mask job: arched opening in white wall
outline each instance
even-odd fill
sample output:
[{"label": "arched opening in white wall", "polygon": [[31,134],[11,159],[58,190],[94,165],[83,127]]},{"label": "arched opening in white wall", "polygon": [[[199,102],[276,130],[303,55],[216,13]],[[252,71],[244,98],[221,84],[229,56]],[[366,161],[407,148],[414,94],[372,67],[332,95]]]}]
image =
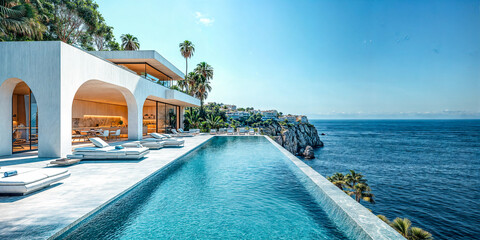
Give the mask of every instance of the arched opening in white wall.
[{"label": "arched opening in white wall", "polygon": [[143,107],[143,136],[154,132],[161,133],[171,133],[171,129],[178,129],[180,126],[180,107],[172,103],[168,103],[160,100],[156,100],[155,97],[151,96],[145,100]]},{"label": "arched opening in white wall", "polygon": [[16,85],[13,91],[12,98],[12,153],[27,151],[36,150],[38,149],[38,136],[39,132],[38,125],[38,105],[35,96],[29,87],[25,82],[21,81],[16,84]]},{"label": "arched opening in white wall", "polygon": [[118,86],[101,81],[95,80],[91,80],[84,83],[77,91],[74,97],[72,108],[72,143],[82,143],[93,137],[100,137],[108,142],[124,140],[128,139],[128,103],[129,99],[125,95],[132,95],[129,91]]}]

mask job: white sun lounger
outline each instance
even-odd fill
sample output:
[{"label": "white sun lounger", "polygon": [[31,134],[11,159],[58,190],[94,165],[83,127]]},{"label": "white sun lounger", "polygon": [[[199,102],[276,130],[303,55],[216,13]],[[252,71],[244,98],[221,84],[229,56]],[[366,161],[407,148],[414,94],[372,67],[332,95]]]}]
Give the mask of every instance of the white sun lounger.
[{"label": "white sun lounger", "polygon": [[[109,144],[98,138],[92,138],[90,139],[97,147],[86,147],[76,148],[71,155],[67,155],[67,158],[73,159],[92,160],[106,160],[104,159],[113,160],[134,160],[143,158],[147,154],[149,153],[149,149],[145,147],[125,148],[121,149],[117,149],[113,146],[107,145]],[[102,144],[98,146],[97,144]]]},{"label": "white sun lounger", "polygon": [[232,128],[228,128],[227,131],[227,135],[233,135],[234,133],[234,129]]},{"label": "white sun lounger", "polygon": [[186,133],[196,134],[200,134],[200,129],[188,129],[190,130]]},{"label": "white sun lounger", "polygon": [[[70,176],[70,172],[64,168],[12,168],[10,167],[6,168],[2,167],[0,170],[1,177],[0,178],[0,194],[17,195],[24,195],[47,187],[54,183],[67,178]],[[3,177],[5,171],[10,171],[15,170],[19,173],[13,176],[7,177]]]},{"label": "white sun lounger", "polygon": [[245,135],[247,132],[248,131],[244,128],[238,128],[238,134],[241,135]]},{"label": "white sun lounger", "polygon": [[[176,135],[176,136],[185,137],[193,137],[194,135],[187,133],[183,132],[183,131],[182,129],[180,133],[178,132],[176,131],[178,130],[172,129],[171,128],[172,133]],[[180,129],[179,130],[180,132]]]},{"label": "white sun lounger", "polygon": [[155,133],[151,133],[150,135],[154,138],[149,138],[141,140],[141,144],[143,144],[147,142],[162,142],[164,145],[164,147],[174,147],[183,146],[185,141],[183,140],[173,138],[169,138],[161,134]]},{"label": "white sun lounger", "polygon": [[151,150],[156,150],[160,149],[164,147],[164,142],[152,141],[133,141],[121,145],[126,148],[132,148],[145,147]]}]

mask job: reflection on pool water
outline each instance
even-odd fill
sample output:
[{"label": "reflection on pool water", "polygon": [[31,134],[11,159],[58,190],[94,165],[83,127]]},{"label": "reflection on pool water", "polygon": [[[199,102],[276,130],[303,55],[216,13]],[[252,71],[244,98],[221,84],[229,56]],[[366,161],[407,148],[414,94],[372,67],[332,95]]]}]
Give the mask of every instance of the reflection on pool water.
[{"label": "reflection on pool water", "polygon": [[74,239],[154,239],[190,239],[194,238],[207,239],[318,239],[346,239],[345,235],[338,230],[322,208],[308,192],[288,167],[285,155],[263,137],[215,137],[197,150],[171,165],[169,169],[155,175],[99,212],[88,218],[61,238]]}]

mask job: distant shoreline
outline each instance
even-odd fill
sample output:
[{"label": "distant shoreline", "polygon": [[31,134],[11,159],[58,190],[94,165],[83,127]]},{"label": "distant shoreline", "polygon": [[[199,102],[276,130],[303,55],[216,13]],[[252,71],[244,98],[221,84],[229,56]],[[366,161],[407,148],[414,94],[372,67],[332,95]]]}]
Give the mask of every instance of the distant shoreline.
[{"label": "distant shoreline", "polygon": [[444,119],[425,119],[417,118],[419,119],[414,118],[410,119],[392,119],[372,118],[347,118],[343,119],[317,118],[309,118],[310,122],[312,120],[324,120],[343,121],[351,121],[364,120],[362,121],[368,120],[377,121],[375,120],[390,121],[480,121],[480,118],[476,119],[464,118]]}]

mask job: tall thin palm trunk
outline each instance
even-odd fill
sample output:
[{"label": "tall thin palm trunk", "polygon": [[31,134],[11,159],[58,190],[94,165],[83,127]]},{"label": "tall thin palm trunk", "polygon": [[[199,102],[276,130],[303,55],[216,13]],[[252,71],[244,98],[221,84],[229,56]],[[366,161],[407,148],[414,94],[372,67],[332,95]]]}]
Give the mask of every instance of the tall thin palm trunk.
[{"label": "tall thin palm trunk", "polygon": [[[188,73],[188,58],[185,58],[186,62],[186,67],[185,76],[185,80],[186,80]],[[187,83],[186,87],[186,91],[188,94],[189,90],[189,87]]]}]

